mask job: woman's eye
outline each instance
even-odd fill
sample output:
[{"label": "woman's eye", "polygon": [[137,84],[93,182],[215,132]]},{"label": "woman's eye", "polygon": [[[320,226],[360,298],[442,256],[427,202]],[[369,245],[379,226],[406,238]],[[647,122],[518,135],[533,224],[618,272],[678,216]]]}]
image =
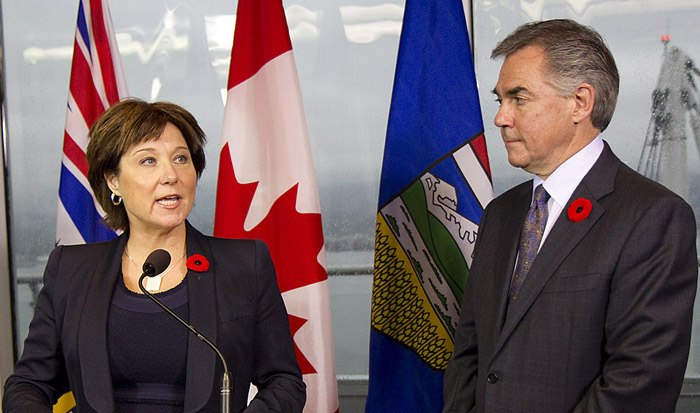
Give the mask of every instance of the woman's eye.
[{"label": "woman's eye", "polygon": [[178,163],[187,163],[188,159],[189,158],[185,155],[179,155],[175,157],[175,162]]},{"label": "woman's eye", "polygon": [[150,158],[146,158],[142,159],[140,163],[144,165],[154,165],[156,162],[154,158],[148,157]]}]

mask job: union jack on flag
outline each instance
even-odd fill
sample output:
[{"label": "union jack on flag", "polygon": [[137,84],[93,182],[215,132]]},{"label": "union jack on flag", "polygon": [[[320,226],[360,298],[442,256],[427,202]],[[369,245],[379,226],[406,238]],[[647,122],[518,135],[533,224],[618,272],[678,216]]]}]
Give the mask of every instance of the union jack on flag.
[{"label": "union jack on flag", "polygon": [[78,244],[103,241],[114,238],[117,234],[103,223],[104,212],[96,201],[87,179],[88,167],[85,153],[87,148],[89,127],[109,107],[128,94],[122,65],[106,0],[80,0],[79,5],[70,80],[59,187],[59,199],[57,215],[56,244]]}]

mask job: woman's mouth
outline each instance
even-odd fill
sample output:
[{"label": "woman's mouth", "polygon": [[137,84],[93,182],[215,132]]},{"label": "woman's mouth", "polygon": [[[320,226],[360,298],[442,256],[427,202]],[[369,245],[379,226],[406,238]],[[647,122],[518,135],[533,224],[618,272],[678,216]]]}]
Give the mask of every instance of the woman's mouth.
[{"label": "woman's mouth", "polygon": [[176,205],[181,198],[180,196],[176,195],[170,195],[165,197],[157,199],[157,203],[163,206],[172,206]]}]

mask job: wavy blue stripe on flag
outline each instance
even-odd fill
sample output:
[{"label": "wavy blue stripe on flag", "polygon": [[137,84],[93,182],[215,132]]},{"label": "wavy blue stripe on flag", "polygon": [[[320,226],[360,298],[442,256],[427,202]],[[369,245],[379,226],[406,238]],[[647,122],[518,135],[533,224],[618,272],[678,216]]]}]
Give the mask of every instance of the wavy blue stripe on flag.
[{"label": "wavy blue stripe on flag", "polygon": [[[94,201],[91,194],[66,167],[62,164],[61,171],[59,197],[67,212],[86,243],[106,241],[111,239],[116,236],[115,232],[107,227],[102,221],[102,218],[94,206]],[[92,208],[86,207],[92,204]]]},{"label": "wavy blue stripe on flag", "polygon": [[449,180],[450,184],[455,188],[456,194],[456,203],[455,210],[463,216],[478,224],[480,220],[483,210],[470,187],[466,177],[463,176],[453,157],[447,157],[444,161],[437,164],[430,170],[434,175],[445,180]]},{"label": "wavy blue stripe on flag", "polygon": [[438,413],[442,408],[442,376],[454,349],[454,334],[459,316],[459,311],[483,208],[492,199],[492,188],[479,102],[462,0],[407,0],[405,9],[384,152],[376,226],[371,321],[369,385],[366,412]]}]

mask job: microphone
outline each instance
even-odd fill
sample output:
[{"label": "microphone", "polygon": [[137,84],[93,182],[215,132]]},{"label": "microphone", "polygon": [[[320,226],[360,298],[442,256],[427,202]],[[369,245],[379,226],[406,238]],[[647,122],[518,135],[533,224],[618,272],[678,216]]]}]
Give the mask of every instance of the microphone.
[{"label": "microphone", "polygon": [[149,277],[152,277],[165,271],[169,265],[171,261],[171,257],[169,253],[165,250],[161,249],[157,249],[152,252],[146,259],[144,263],[142,268],[143,274]]},{"label": "microphone", "polygon": [[170,263],[171,257],[167,251],[162,249],[157,249],[150,253],[143,265],[142,270],[143,272],[139,279],[139,287],[142,292],[159,306],[183,325],[199,339],[211,348],[217,355],[222,363],[224,371],[222,375],[221,388],[221,413],[229,413],[230,406],[231,384],[231,376],[226,362],[220,350],[208,339],[201,334],[191,325],[185,321],[164,304],[152,294],[145,289],[143,282],[146,276],[151,277],[155,276],[166,270]]}]

